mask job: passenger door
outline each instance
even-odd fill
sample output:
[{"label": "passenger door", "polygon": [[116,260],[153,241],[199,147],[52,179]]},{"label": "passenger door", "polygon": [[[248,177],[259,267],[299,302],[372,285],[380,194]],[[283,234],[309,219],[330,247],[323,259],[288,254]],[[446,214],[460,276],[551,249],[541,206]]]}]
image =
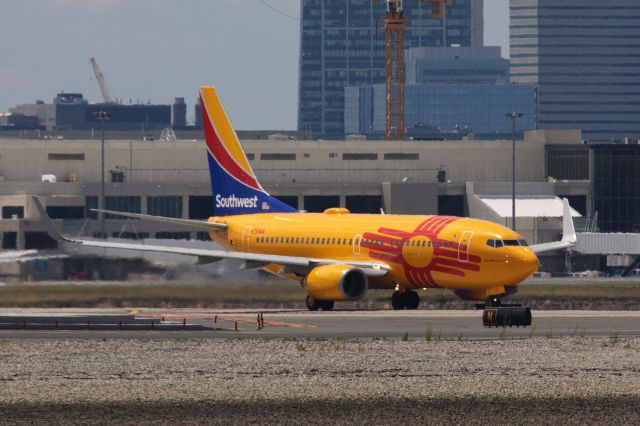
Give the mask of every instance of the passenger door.
[{"label": "passenger door", "polygon": [[250,249],[250,241],[252,228],[251,224],[244,227],[244,228],[242,236],[242,244],[241,246],[243,251],[249,251]]}]

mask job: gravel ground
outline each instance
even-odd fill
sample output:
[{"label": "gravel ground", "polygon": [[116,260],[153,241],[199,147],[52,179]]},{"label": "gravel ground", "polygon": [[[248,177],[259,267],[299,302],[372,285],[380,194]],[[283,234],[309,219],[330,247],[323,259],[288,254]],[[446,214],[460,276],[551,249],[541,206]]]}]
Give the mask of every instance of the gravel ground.
[{"label": "gravel ground", "polygon": [[218,340],[12,340],[0,340],[0,423],[7,424],[310,424],[397,424],[401,422],[412,424],[640,424],[640,339],[619,339],[614,336],[606,339],[574,338],[476,341],[322,340],[258,340],[240,339]]}]

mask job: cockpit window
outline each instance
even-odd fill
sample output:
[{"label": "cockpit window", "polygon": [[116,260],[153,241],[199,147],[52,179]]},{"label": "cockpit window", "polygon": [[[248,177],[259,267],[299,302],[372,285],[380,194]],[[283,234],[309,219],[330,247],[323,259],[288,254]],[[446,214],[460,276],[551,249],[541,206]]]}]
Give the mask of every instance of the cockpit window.
[{"label": "cockpit window", "polygon": [[523,239],[519,240],[497,240],[489,239],[486,244],[490,247],[497,248],[513,246],[524,246],[524,247],[528,246],[527,242]]}]

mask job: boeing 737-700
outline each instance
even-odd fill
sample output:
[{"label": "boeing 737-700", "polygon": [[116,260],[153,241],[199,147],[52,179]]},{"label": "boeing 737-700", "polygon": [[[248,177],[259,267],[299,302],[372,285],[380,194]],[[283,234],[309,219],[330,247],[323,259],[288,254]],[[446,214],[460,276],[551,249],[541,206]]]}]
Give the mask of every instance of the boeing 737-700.
[{"label": "boeing 737-700", "polygon": [[[201,87],[200,97],[215,216],[203,221],[161,217],[142,214],[101,210],[105,213],[184,226],[208,231],[212,239],[227,250],[208,250],[144,245],[140,244],[73,239],[61,233],[48,221],[50,232],[58,239],[89,246],[110,247],[197,256],[201,262],[211,262],[223,259],[239,259],[244,261],[247,268],[261,268],[269,272],[301,283],[307,293],[306,304],[309,310],[332,310],[335,301],[352,301],[362,299],[369,289],[394,289],[391,304],[394,309],[417,309],[420,301],[417,289],[441,288],[450,289],[464,300],[484,302],[484,325],[531,325],[531,313],[527,307],[502,304],[505,298],[516,291],[517,285],[533,274],[539,267],[538,253],[572,247],[576,240],[568,203],[564,200],[563,241],[529,246],[519,233],[498,224],[473,218],[384,214],[352,214],[345,208],[330,208],[321,213],[300,212],[267,193],[258,181],[213,87]],[[44,219],[49,220],[36,198],[36,205]]]}]

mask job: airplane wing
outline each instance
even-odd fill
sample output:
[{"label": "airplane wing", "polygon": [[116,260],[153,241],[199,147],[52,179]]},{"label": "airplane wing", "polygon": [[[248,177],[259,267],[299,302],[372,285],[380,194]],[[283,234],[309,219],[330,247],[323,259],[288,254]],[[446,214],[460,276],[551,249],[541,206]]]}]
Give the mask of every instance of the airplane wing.
[{"label": "airplane wing", "polygon": [[561,241],[532,245],[529,248],[536,254],[552,251],[570,248],[576,245],[577,238],[573,223],[573,220],[571,216],[569,201],[565,198],[563,201],[563,236]]},{"label": "airplane wing", "polygon": [[[63,241],[91,247],[99,247],[151,252],[170,253],[197,257],[200,264],[210,263],[225,259],[244,260],[246,269],[256,269],[264,267],[270,264],[277,264],[285,266],[298,275],[303,275],[316,266],[332,264],[348,264],[360,268],[368,276],[373,277],[386,275],[390,268],[387,264],[379,263],[331,259],[313,258],[227,251],[154,245],[75,239],[68,236],[59,231],[51,221],[39,200],[34,196],[34,202],[44,222],[51,237],[59,241]],[[169,219],[164,223],[185,224],[204,228],[226,229],[226,225],[207,222],[202,222],[191,220],[174,219],[138,214],[103,211],[107,213],[152,220],[161,219]]]}]

